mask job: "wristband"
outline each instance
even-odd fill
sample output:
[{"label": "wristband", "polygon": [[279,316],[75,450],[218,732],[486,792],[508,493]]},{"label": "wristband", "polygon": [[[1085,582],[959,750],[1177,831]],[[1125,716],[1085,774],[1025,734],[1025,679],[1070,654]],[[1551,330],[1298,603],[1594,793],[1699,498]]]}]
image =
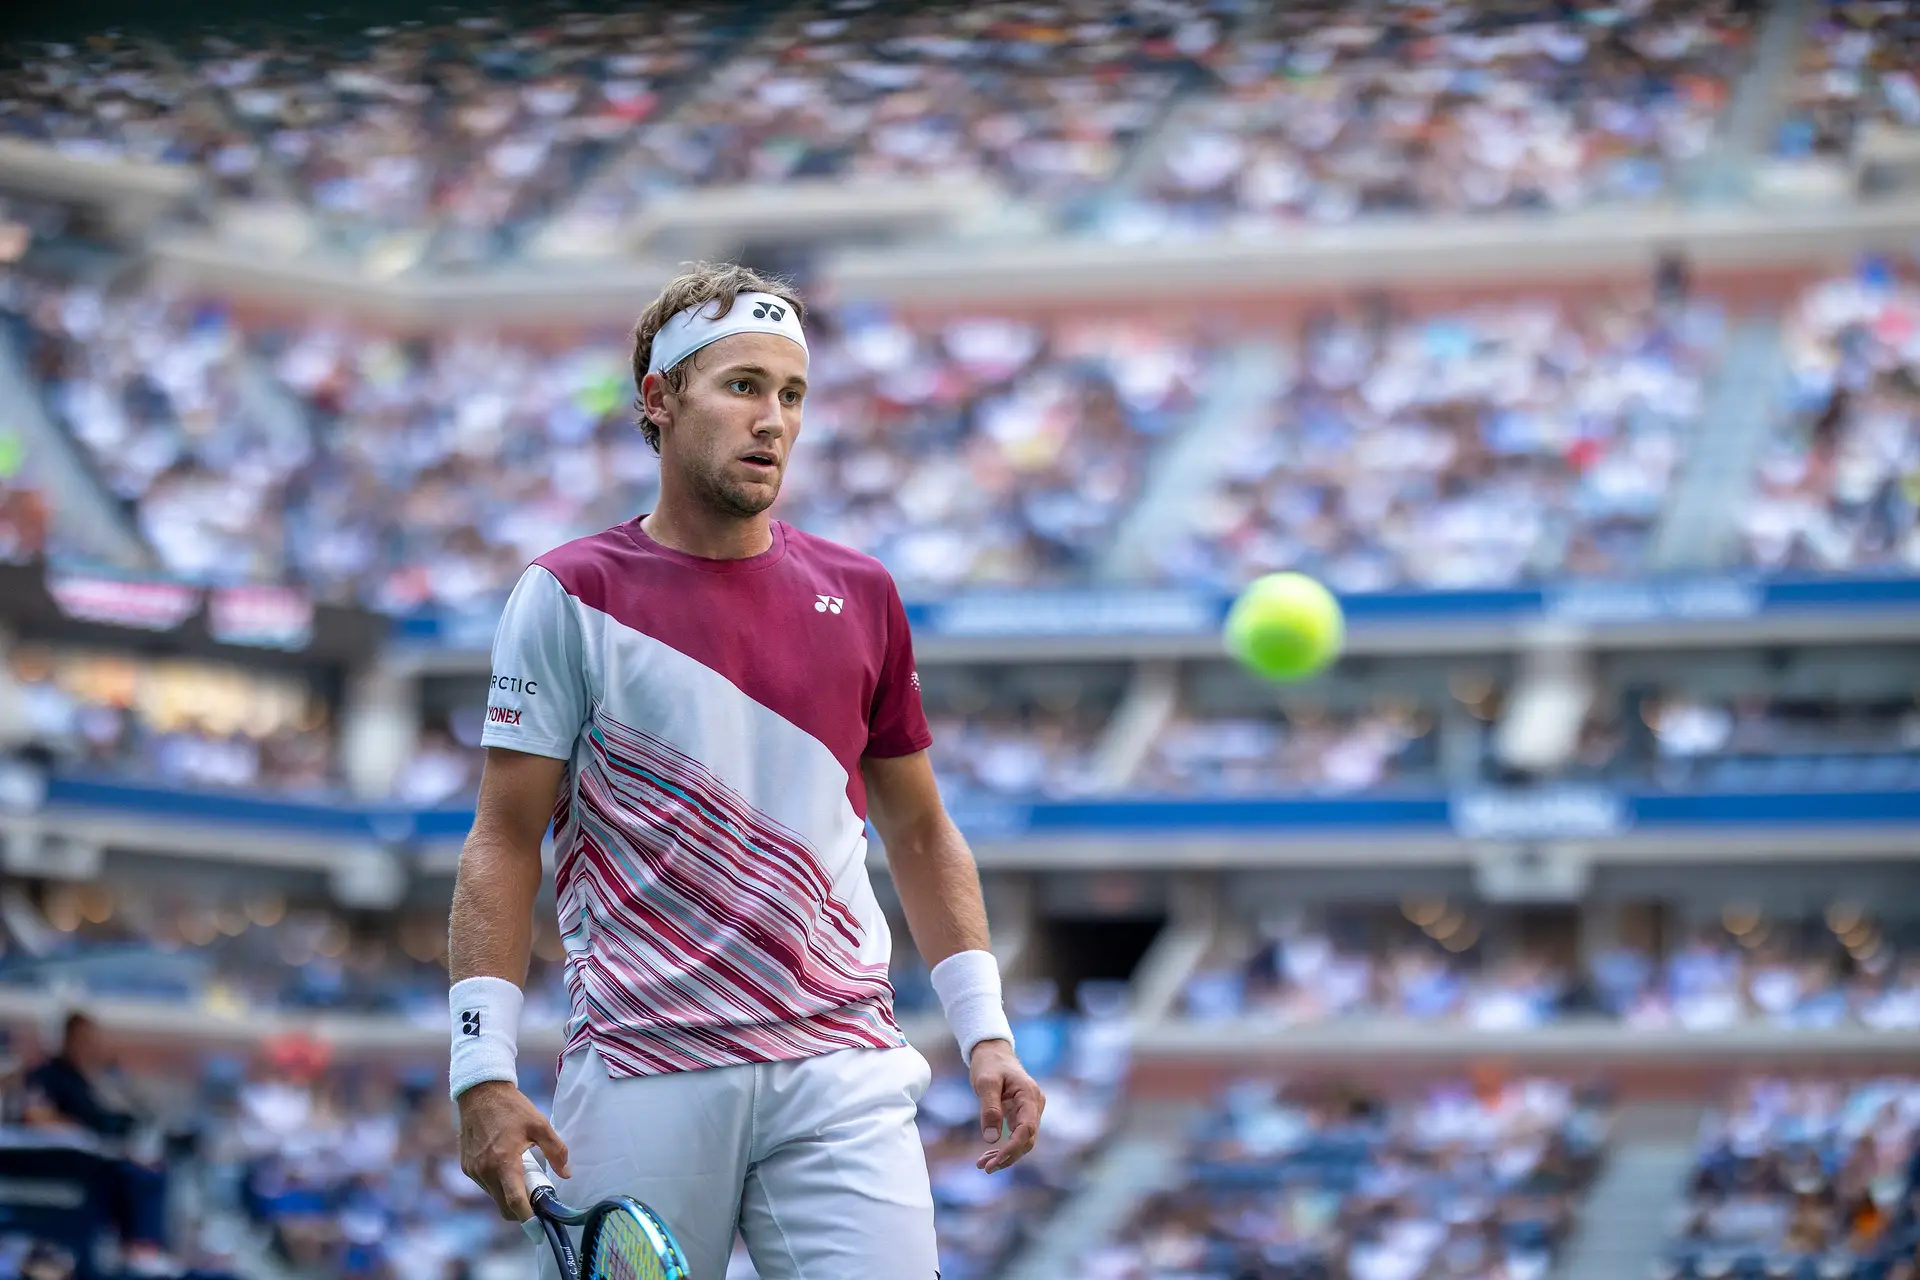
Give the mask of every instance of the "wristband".
[{"label": "wristband", "polygon": [[517,1083],[517,1031],[523,1000],[521,988],[507,980],[489,975],[463,979],[450,987],[449,1000],[451,1020],[450,1097],[457,1100],[463,1092],[482,1082],[501,1081]]},{"label": "wristband", "polygon": [[1012,1032],[1002,1004],[1002,984],[997,962],[990,951],[970,950],[951,955],[933,967],[930,976],[947,1021],[959,1045],[964,1061],[970,1063],[971,1050],[981,1041],[993,1039],[1013,1040]]}]

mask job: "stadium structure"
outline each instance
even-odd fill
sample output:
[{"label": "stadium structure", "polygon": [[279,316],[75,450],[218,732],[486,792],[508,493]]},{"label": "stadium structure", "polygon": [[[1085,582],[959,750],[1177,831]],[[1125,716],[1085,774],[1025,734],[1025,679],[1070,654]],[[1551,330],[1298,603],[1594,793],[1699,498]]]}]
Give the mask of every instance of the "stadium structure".
[{"label": "stadium structure", "polygon": [[[518,1276],[525,1256],[409,1126],[444,1122],[446,903],[471,808],[493,620],[514,573],[543,548],[645,511],[653,482],[630,421],[625,326],[684,259],[731,257],[794,274],[820,325],[806,439],[776,515],[881,556],[906,595],[947,803],[977,853],[1021,1043],[1064,1103],[1053,1149],[1004,1186],[966,1177],[966,1092],[925,978],[896,919],[899,1004],[941,1075],[923,1108],[948,1277],[1899,1280],[1920,1253],[1920,188],[1914,17],[1800,0],[1577,7],[1076,0],[1062,5],[850,4],[340,15],[288,32],[239,9],[211,30],[60,30],[10,48],[0,89],[0,1022],[24,1071],[77,1008],[99,1019],[170,1170],[171,1263],[241,1276]],[[1232,594],[1256,573],[1293,567],[1341,594],[1349,643],[1333,670],[1301,685],[1263,685],[1225,657],[1219,629]],[[118,1274],[93,1200],[35,1201],[50,1150],[15,1072],[0,1149],[0,1228],[57,1239],[75,1275]],[[529,987],[528,1089],[548,1088],[565,1004],[549,896]]]}]

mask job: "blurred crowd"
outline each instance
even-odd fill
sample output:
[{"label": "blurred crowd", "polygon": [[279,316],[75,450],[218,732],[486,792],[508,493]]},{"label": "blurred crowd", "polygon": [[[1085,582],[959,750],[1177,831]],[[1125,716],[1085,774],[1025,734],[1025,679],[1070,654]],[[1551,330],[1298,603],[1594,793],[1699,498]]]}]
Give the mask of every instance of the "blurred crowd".
[{"label": "blurred crowd", "polygon": [[1787,108],[1776,129],[1775,153],[1785,158],[1847,159],[1862,127],[1875,124],[1906,130],[1920,130],[1920,16],[1902,0],[1855,3],[1850,0],[1821,0],[1811,6],[1811,23],[1787,92]]},{"label": "blurred crowd", "polygon": [[[242,177],[252,168],[252,150],[239,130],[213,113],[190,76],[149,39],[118,31],[99,31],[79,41],[0,45],[0,135],[47,146],[71,157],[100,161],[118,160],[197,166],[218,180],[223,173]],[[251,187],[243,181],[223,186],[235,195],[252,195]]]},{"label": "blurred crowd", "polygon": [[588,188],[560,225],[565,230],[614,225],[648,200],[693,187],[796,180],[983,179],[1015,194],[1069,206],[1115,176],[1136,142],[1159,120],[1169,102],[1220,49],[1239,0],[1074,0],[1046,7],[1014,2],[894,5],[815,0],[774,15],[682,105],[640,135],[635,147]]},{"label": "blurred crowd", "polygon": [[[142,1185],[162,1192],[166,1178],[190,1180],[189,1193],[148,1199],[138,1228],[143,1275],[180,1275],[186,1261],[221,1245],[231,1266],[238,1236],[252,1236],[284,1266],[341,1280],[503,1280],[525,1274],[527,1244],[461,1173],[441,1065],[395,1068],[353,1063],[322,1042],[294,1034],[267,1040],[253,1055],[210,1055],[193,1061],[190,1079],[169,1079],[107,1051],[76,1052],[78,1085],[54,1092],[37,1073],[7,1082],[8,1118],[56,1142],[65,1133],[91,1150],[103,1124],[117,1152],[137,1126],[174,1135],[165,1152],[149,1144],[136,1159]],[[1050,983],[1025,983],[1010,988],[1008,1004],[1027,1064],[1048,1090],[1048,1143],[1008,1175],[979,1172],[978,1104],[950,1044],[929,1048],[936,1078],[921,1101],[919,1121],[934,1192],[944,1275],[955,1280],[989,1280],[1009,1255],[1030,1241],[1053,1208],[1076,1186],[1086,1159],[1110,1129],[1127,1059],[1123,993],[1083,986],[1073,1010],[1063,1010]],[[521,1085],[544,1111],[551,1103],[553,1066],[528,1060],[523,1060]],[[755,1275],[742,1250],[729,1276]],[[534,1008],[528,1018],[559,1023],[559,1011]],[[444,1024],[444,970],[439,970],[438,1017]],[[73,1098],[92,1099],[94,1109],[82,1111]]]},{"label": "blurred crowd", "polygon": [[1192,101],[1134,198],[1108,221],[1113,234],[1142,239],[1188,234],[1272,235],[1299,223],[1339,223],[1369,215],[1431,216],[1509,210],[1558,211],[1674,195],[1677,175],[1706,152],[1736,77],[1746,66],[1756,6],[1732,0],[1642,0],[1628,5],[1574,4],[1546,7],[1460,2],[1414,6],[1386,3],[1280,5],[1219,61],[1220,92]]},{"label": "blurred crowd", "polygon": [[1711,699],[1676,693],[1648,701],[1642,713],[1653,737],[1653,753],[1643,768],[1657,784],[1677,788],[1759,791],[1786,784],[1853,788],[1899,789],[1920,784],[1920,703],[1907,696],[1849,703],[1825,699],[1754,696],[1736,699]]},{"label": "blurred crowd", "polygon": [[[658,462],[632,426],[627,344],[618,334],[462,332],[414,337],[331,321],[242,320],[225,303],[10,271],[0,275],[0,314],[10,318],[55,419],[66,426],[171,575],[201,584],[294,580],[327,599],[396,614],[485,612],[534,555],[648,509]],[[1144,548],[1149,577],[1230,591],[1261,572],[1297,568],[1343,591],[1498,587],[1554,577],[1643,573],[1725,344],[1721,308],[1692,298],[1677,267],[1649,288],[1582,298],[1512,297],[1418,315],[1384,294],[1313,312],[1271,356],[1279,385],[1256,430],[1223,454],[1169,534]],[[1192,428],[1210,382],[1229,376],[1222,333],[1144,314],[1041,321],[990,315],[920,318],[849,305],[816,319],[807,447],[796,453],[776,515],[883,558],[910,599],[972,586],[1070,584],[1122,573],[1114,541],[1170,441]],[[1920,294],[1882,263],[1811,287],[1785,318],[1792,413],[1761,453],[1754,490],[1736,517],[1747,562],[1778,571],[1901,570],[1920,566]]]},{"label": "blurred crowd", "polygon": [[1483,303],[1431,315],[1408,315],[1385,296],[1311,315],[1301,328],[1264,429],[1231,455],[1215,488],[1186,517],[1189,526],[1159,549],[1158,571],[1164,579],[1232,587],[1261,572],[1294,568],[1344,591],[1501,586],[1553,574],[1625,574],[1640,568],[1703,401],[1704,385],[1722,342],[1723,320],[1717,307],[1663,291],[1587,299],[1517,299]]},{"label": "blurred crowd", "polygon": [[[1212,796],[1358,795],[1407,788],[1426,792],[1465,781],[1513,781],[1492,752],[1501,690],[1490,684],[1485,695],[1463,686],[1463,751],[1478,738],[1480,759],[1466,777],[1441,769],[1442,708],[1420,699],[1387,695],[1352,704],[1265,697],[1229,712],[1197,694],[1180,702],[1132,763],[1103,752],[1116,705],[1108,695],[1033,700],[1010,694],[929,697],[933,763],[945,794],[956,800],[1039,797],[1065,799],[1112,794]],[[10,741],[59,769],[192,790],[259,791],[301,800],[344,797],[337,710],[320,686],[302,677],[216,662],[20,642],[6,656],[0,710]],[[1884,791],[1920,784],[1920,704],[1904,693],[1873,698],[1753,693],[1708,697],[1676,686],[1596,698],[1573,756],[1552,778],[1684,790],[1751,793],[1785,786]],[[414,746],[396,766],[388,795],[422,810],[465,802],[480,783],[484,703],[477,688],[435,689],[455,705],[427,711]]]},{"label": "blurred crowd", "polygon": [[1704,1280],[1736,1274],[1847,1280],[1912,1280],[1920,1271],[1920,1082],[1897,1078],[1861,1084],[1763,1079],[1744,1083],[1702,1125],[1699,1157],[1674,1239],[1655,1275],[1657,1280]]},{"label": "blurred crowd", "polygon": [[334,229],[364,247],[406,248],[400,239],[438,238],[410,248],[408,258],[427,248],[441,264],[488,260],[510,249],[523,226],[557,206],[655,115],[664,99],[726,46],[726,10],[650,5],[621,9],[549,2],[510,13],[478,11],[347,31],[225,29],[195,39],[178,55],[196,82],[211,87],[226,116],[241,125],[251,142],[245,164],[275,172]]},{"label": "blurred crowd", "polygon": [[1831,278],[1808,289],[1786,316],[1783,336],[1790,414],[1761,457],[1753,496],[1745,510],[1744,529],[1747,560],[1763,568],[1822,572],[1870,570],[1899,573],[1920,570],[1920,288],[1880,260],[1870,260],[1853,274]]},{"label": "blurred crowd", "polygon": [[315,798],[338,794],[337,741],[328,702],[302,677],[190,660],[158,660],[126,652],[101,652],[20,643],[7,653],[0,708],[9,736],[54,764],[131,780],[187,788],[266,791]]},{"label": "blurred crowd", "polygon": [[811,531],[880,556],[909,596],[977,584],[1050,584],[1088,577],[1142,486],[1154,445],[1174,433],[1197,402],[1211,354],[1194,329],[1144,315],[1047,323],[987,315],[918,322],[868,308],[849,308],[811,356],[807,446],[796,454],[776,513]]},{"label": "blurred crowd", "polygon": [[[808,179],[981,178],[1081,224],[1093,218],[1124,237],[1220,229],[1269,231],[1296,220],[1341,221],[1360,215],[1568,208],[1671,194],[1676,171],[1703,154],[1751,47],[1757,5],[1741,0],[1568,5],[1546,12],[1482,0],[1410,8],[1394,4],[1271,6],[1239,0],[1071,0],[1067,4],[895,5],[856,0],[806,0],[774,10],[544,3],[530,13],[481,11],[355,29],[330,20],[300,28],[234,25],[168,40],[106,31],[73,43],[12,46],[0,130],[77,155],[197,166],[227,196],[304,205],[344,242],[405,262],[475,263],[515,251],[543,218],[571,238],[617,228],[651,200],[695,187]],[[1911,121],[1914,90],[1898,59],[1912,36],[1896,5],[1836,5],[1817,27],[1788,138],[1833,132],[1832,116],[1876,112]],[[1137,183],[1124,178],[1147,139],[1156,138]],[[1095,204],[1108,191],[1126,191],[1116,211]]]},{"label": "blurred crowd", "polygon": [[1272,715],[1236,717],[1179,714],[1155,737],[1145,761],[1127,784],[1131,791],[1206,794],[1348,793],[1378,789],[1405,780],[1433,782],[1438,762],[1433,717],[1415,707],[1387,699],[1371,709],[1340,712],[1305,706]]},{"label": "blurred crowd", "polygon": [[1150,1198],[1115,1241],[1082,1258],[1079,1280],[1179,1280],[1184,1277],[1246,1275],[1333,1275],[1359,1280],[1472,1280],[1495,1275],[1514,1280],[1543,1280],[1573,1224],[1576,1206],[1604,1157],[1609,1110],[1603,1099],[1554,1080],[1490,1077],[1383,1097],[1344,1088],[1283,1088],[1270,1081],[1251,1080],[1230,1088],[1192,1134],[1179,1186]]},{"label": "blurred crowd", "polygon": [[[0,277],[0,306],[13,317],[54,415],[83,444],[107,490],[126,504],[165,569],[186,581],[223,583],[294,578],[327,600],[359,603],[391,614],[476,608],[498,601],[534,555],[645,511],[657,484],[657,460],[632,425],[627,344],[615,335],[512,336],[477,331],[416,338],[320,321],[295,325],[237,318],[220,303],[15,273]],[[1142,318],[1045,323],[986,316],[916,323],[877,309],[851,308],[814,326],[808,448],[797,455],[776,514],[884,558],[909,595],[971,584],[1059,582],[1087,577],[1143,485],[1150,453],[1194,405],[1209,355],[1196,332]]]},{"label": "blurred crowd", "polygon": [[[526,1273],[528,1243],[461,1171],[443,1068],[360,1065],[339,1061],[322,1042],[295,1034],[266,1041],[254,1052],[171,1055],[170,1064],[134,1064],[133,1054],[117,1052],[95,1027],[77,1049],[71,1023],[62,1049],[15,1082],[7,1097],[11,1118],[46,1149],[91,1152],[152,1193],[136,1226],[115,1221],[132,1275],[210,1280],[233,1273],[322,1275],[337,1280],[511,1280]],[[551,1098],[551,1071],[528,1070],[522,1084],[543,1104]],[[69,1265],[25,1274],[63,1280],[72,1274]]]},{"label": "blurred crowd", "polygon": [[1856,1024],[1879,1030],[1920,1029],[1920,945],[1902,930],[1869,922],[1857,910],[1822,921],[1769,920],[1734,907],[1723,924],[1699,930],[1671,948],[1617,944],[1594,948],[1584,958],[1521,944],[1514,928],[1485,913],[1439,901],[1407,903],[1404,918],[1281,919],[1267,922],[1239,948],[1217,956],[1190,978],[1183,1001],[1186,1016],[1207,1021],[1242,1018],[1279,1027],[1359,1020],[1443,1023],[1484,1031],[1524,1030],[1572,1020],[1605,1020],[1636,1029],[1706,1031],[1760,1024],[1809,1030]]},{"label": "blurred crowd", "polygon": [[1012,711],[987,712],[970,716],[931,714],[928,720],[935,741],[930,753],[945,796],[980,795],[1074,797],[1098,791],[1093,752],[1103,727],[1100,719],[1086,714],[1046,715]]},{"label": "blurred crowd", "polygon": [[250,582],[282,578],[286,562],[283,513],[289,503],[288,479],[312,457],[312,440],[293,422],[274,422],[247,354],[246,339],[225,306],[143,289],[108,290],[99,284],[58,283],[22,272],[0,272],[0,312],[10,323],[53,416],[81,444],[104,490],[125,505],[162,566],[175,576],[197,582]]},{"label": "blurred crowd", "polygon": [[[0,984],[27,989],[176,1004],[225,1019],[308,1012],[387,1017],[423,1026],[443,1026],[446,1016],[446,925],[444,912],[349,913],[264,892],[218,900],[165,886],[96,883],[48,886],[34,902],[15,889],[0,897]],[[536,930],[526,992],[528,1019],[559,1026],[569,1005],[562,974],[564,950],[551,920]]]}]

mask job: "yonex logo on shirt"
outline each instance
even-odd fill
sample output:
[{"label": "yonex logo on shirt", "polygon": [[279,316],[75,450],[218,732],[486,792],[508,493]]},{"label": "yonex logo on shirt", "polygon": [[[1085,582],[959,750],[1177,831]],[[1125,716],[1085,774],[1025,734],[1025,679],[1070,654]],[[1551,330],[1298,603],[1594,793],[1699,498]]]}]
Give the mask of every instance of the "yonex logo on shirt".
[{"label": "yonex logo on shirt", "polygon": [[462,1034],[469,1036],[478,1036],[481,1032],[481,1015],[479,1010],[463,1011],[461,1018]]},{"label": "yonex logo on shirt", "polygon": [[844,598],[821,594],[816,597],[816,612],[829,612],[836,615],[841,614],[844,604]]},{"label": "yonex logo on shirt", "polygon": [[520,709],[489,706],[487,717],[488,722],[506,725],[517,726],[521,724],[522,713]]}]

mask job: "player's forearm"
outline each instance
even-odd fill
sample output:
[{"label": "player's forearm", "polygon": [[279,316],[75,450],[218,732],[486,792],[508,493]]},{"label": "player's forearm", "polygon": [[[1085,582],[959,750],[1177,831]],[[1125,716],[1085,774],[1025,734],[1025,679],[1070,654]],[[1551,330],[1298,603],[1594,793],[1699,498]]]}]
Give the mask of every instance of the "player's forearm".
[{"label": "player's forearm", "polygon": [[538,846],[528,850],[497,834],[476,829],[469,837],[462,851],[451,912],[449,942],[449,977],[454,983],[470,977],[499,977],[520,986],[525,984],[532,941],[532,915],[542,875]]},{"label": "player's forearm", "polygon": [[962,834],[944,812],[937,812],[913,829],[897,834],[886,850],[893,879],[915,944],[929,967],[959,952],[990,949],[989,930],[976,863]]}]

